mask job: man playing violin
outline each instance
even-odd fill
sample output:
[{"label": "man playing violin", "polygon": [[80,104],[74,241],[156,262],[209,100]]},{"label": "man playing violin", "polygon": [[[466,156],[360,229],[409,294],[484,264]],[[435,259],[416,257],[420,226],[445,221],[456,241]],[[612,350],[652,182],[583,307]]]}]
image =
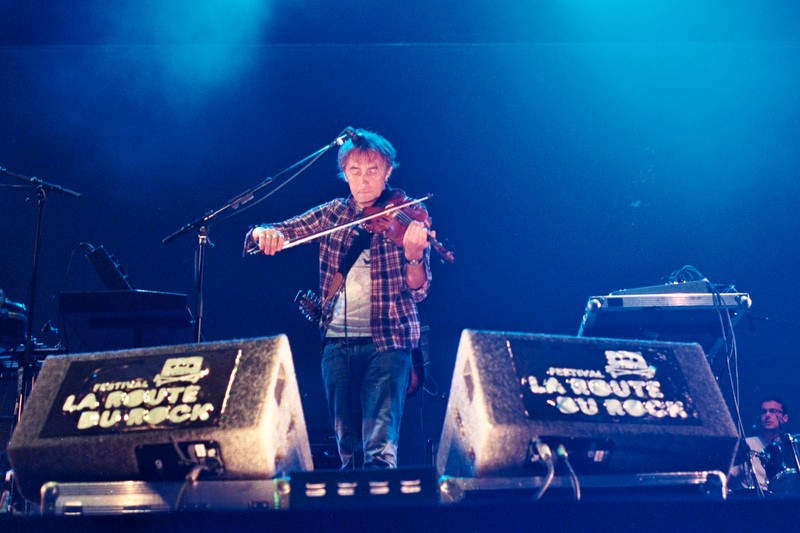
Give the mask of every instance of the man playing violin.
[{"label": "man playing violin", "polygon": [[[370,234],[356,224],[319,238],[320,289],[322,297],[320,327],[323,339],[322,372],[330,416],[334,427],[343,468],[355,468],[356,455],[363,450],[363,467],[396,468],[400,424],[412,365],[411,352],[418,344],[421,333],[417,305],[426,297],[431,280],[428,232],[422,221],[410,220],[401,242],[390,240],[378,233]],[[254,228],[248,236],[248,245],[256,245],[265,255],[275,255],[289,242],[359,219],[365,210],[381,204],[390,189],[387,183],[397,165],[395,149],[389,141],[377,133],[360,129],[339,148],[338,156],[339,176],[347,182],[351,195],[345,199],[334,199],[288,220]]]}]

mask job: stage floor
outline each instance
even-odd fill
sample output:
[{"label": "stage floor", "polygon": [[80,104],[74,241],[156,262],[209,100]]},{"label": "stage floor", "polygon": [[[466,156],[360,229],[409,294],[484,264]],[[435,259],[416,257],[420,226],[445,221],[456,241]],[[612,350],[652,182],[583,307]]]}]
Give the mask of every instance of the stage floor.
[{"label": "stage floor", "polygon": [[234,512],[199,512],[151,513],[107,516],[14,517],[0,515],[0,531],[16,532],[127,531],[190,531],[194,533],[228,531],[239,533],[254,531],[318,531],[333,532],[372,531],[459,531],[482,532],[515,531],[705,531],[797,531],[800,517],[800,501],[792,499],[770,500],[735,500],[715,501],[670,499],[661,501],[633,501],[613,500],[584,502],[542,501],[533,503],[486,501],[473,501],[468,504],[424,506],[350,506],[338,508]]},{"label": "stage floor", "polygon": [[430,466],[392,470],[303,472],[268,480],[201,480],[194,483],[128,481],[93,483],[47,483],[43,488],[42,506],[30,504],[25,514],[0,514],[0,532],[139,531],[243,532],[256,531],[314,531],[335,532],[372,531],[458,531],[481,532],[514,531],[726,531],[800,531],[800,490],[762,496],[751,492],[728,493],[724,476],[717,471],[581,477],[580,491],[576,491],[569,477],[556,476],[543,492],[543,477],[463,478],[436,475]]}]

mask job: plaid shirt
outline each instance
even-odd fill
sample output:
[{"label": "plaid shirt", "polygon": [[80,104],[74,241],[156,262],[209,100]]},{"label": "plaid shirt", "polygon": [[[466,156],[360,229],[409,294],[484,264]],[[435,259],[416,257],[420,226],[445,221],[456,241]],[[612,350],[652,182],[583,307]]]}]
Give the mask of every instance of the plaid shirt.
[{"label": "plaid shirt", "polygon": [[[416,304],[426,298],[431,279],[429,252],[424,253],[425,283],[419,289],[411,289],[407,286],[404,273],[405,258],[402,248],[378,234],[374,234],[370,241],[371,295],[371,322],[372,338],[378,350],[383,351],[391,349],[412,349],[418,345],[420,334],[420,325]],[[344,199],[335,199],[312,209],[298,216],[270,226],[280,230],[290,242],[303,237],[356,219],[361,212],[352,198]],[[324,296],[329,292],[335,274],[354,239],[355,232],[350,228],[334,232],[320,238],[320,294]],[[337,297],[332,297],[323,308],[320,329],[323,337],[332,318],[333,308]]]}]

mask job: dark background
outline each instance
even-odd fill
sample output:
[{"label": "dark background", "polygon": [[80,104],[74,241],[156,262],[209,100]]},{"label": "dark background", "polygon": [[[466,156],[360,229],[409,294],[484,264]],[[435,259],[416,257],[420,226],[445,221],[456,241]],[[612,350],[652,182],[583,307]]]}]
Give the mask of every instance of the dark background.
[{"label": "dark background", "polygon": [[[439,237],[457,254],[454,265],[433,264],[433,289],[421,309],[430,328],[431,379],[427,393],[413,398],[405,417],[401,463],[421,463],[439,434],[460,333],[463,328],[575,335],[588,297],[620,289],[665,283],[672,271],[691,264],[711,281],[750,293],[754,307],[737,327],[738,371],[745,428],[752,426],[760,397],[775,392],[797,407],[798,351],[798,185],[800,101],[800,4],[792,1],[648,2],[543,1],[539,2],[417,1],[152,1],[4,1],[0,9],[0,165],[15,173],[34,176],[83,193],[80,199],[52,193],[46,201],[33,331],[48,345],[59,341],[51,332],[38,333],[47,322],[57,323],[59,292],[101,290],[81,243],[106,246],[120,261],[139,289],[188,293],[193,304],[195,231],[164,245],[161,239],[332,141],[346,125],[377,130],[394,142],[401,165],[391,182],[413,196],[434,193],[427,204]],[[242,237],[250,224],[283,219],[348,191],[335,177],[335,154],[332,150],[301,176],[252,209],[212,224],[206,261],[204,340],[213,341],[284,333],[289,335],[312,441],[327,428],[314,326],[299,315],[292,301],[297,290],[317,287],[316,247],[298,247],[273,258],[241,258]],[[25,302],[30,282],[37,208],[35,193],[18,180],[0,174],[0,286],[11,300]]]}]

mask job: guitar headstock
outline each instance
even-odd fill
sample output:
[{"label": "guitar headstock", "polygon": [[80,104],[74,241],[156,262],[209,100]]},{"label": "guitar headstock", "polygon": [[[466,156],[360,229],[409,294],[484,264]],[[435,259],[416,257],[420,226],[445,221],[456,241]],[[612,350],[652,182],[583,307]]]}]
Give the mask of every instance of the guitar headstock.
[{"label": "guitar headstock", "polygon": [[318,322],[321,317],[321,300],[313,291],[309,290],[304,293],[300,289],[294,299],[294,300],[301,312],[309,321]]}]

